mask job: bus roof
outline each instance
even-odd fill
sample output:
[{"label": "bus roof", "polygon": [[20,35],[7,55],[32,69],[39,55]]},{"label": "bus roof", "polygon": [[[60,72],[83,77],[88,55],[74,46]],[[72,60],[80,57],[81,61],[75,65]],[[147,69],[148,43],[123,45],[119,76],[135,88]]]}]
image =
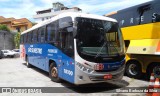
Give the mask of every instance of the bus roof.
[{"label": "bus roof", "polygon": [[63,13],[51,18],[52,19],[46,20],[41,22],[29,29],[21,33],[22,34],[24,34],[38,28],[48,24],[58,19],[69,16],[73,18],[76,17],[82,17],[95,19],[104,20],[108,21],[117,22],[116,20],[109,17],[102,16],[91,14],[82,13],[78,12],[65,12],[67,13]]},{"label": "bus roof", "polygon": [[146,6],[144,5],[155,3],[153,2],[158,2],[160,0],[151,0],[137,5],[136,5],[123,9],[122,9],[117,12],[121,12],[122,10],[122,12],[131,11],[134,9],[137,9],[141,7],[142,6]]},{"label": "bus roof", "polygon": [[129,7],[122,9],[118,10],[105,14],[105,16],[109,16],[107,17],[118,14],[119,13],[123,12],[123,13],[125,16],[124,12],[129,12],[127,11],[133,12],[133,10],[136,10],[136,12],[138,8],[145,5],[153,3],[157,2],[156,3],[160,1],[158,0],[151,0],[140,4]]}]

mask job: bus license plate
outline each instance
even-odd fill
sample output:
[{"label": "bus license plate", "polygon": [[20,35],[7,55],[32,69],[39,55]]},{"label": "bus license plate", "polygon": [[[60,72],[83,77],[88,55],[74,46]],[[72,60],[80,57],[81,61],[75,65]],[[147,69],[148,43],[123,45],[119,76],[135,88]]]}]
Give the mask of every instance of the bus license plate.
[{"label": "bus license plate", "polygon": [[110,74],[106,74],[108,75],[104,75],[104,78],[105,80],[112,79],[112,75]]}]

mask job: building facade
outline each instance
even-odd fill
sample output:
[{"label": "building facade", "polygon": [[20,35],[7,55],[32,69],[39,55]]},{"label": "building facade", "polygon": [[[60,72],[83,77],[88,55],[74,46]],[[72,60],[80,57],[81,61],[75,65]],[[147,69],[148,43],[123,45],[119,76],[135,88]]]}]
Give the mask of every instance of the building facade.
[{"label": "building facade", "polygon": [[14,17],[10,18],[6,18],[2,16],[0,16],[0,24],[5,25],[11,30],[9,31],[16,32],[21,32],[26,30],[32,27],[33,23],[32,25],[32,22],[25,18],[18,19],[12,18]]},{"label": "building facade", "polygon": [[46,9],[42,10],[36,12],[36,13],[37,14],[32,17],[38,22],[46,20],[51,18],[61,13],[68,12],[82,12],[82,10],[80,8],[76,7],[69,8],[58,2],[57,3],[53,3],[53,8]]}]

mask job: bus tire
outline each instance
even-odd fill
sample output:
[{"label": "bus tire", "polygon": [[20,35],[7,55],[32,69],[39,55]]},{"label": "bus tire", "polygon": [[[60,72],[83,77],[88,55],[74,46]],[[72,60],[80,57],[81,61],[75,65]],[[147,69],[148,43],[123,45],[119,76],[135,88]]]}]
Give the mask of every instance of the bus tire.
[{"label": "bus tire", "polygon": [[147,69],[149,69],[148,72],[147,76],[148,78],[147,78],[148,80],[151,74],[152,73],[154,73],[154,76],[160,76],[160,70],[157,70],[153,72],[153,70],[157,69],[155,68],[160,68],[160,65],[157,63],[152,65]]},{"label": "bus tire", "polygon": [[27,68],[31,68],[31,64],[29,62],[28,57],[26,57],[26,62]]},{"label": "bus tire", "polygon": [[132,61],[127,63],[125,71],[126,75],[132,78],[139,78],[143,75],[142,74],[141,68],[142,70],[141,65],[138,61]]},{"label": "bus tire", "polygon": [[51,79],[53,81],[58,83],[62,81],[61,80],[58,75],[58,70],[56,65],[53,61],[50,65],[49,70],[49,76]]}]

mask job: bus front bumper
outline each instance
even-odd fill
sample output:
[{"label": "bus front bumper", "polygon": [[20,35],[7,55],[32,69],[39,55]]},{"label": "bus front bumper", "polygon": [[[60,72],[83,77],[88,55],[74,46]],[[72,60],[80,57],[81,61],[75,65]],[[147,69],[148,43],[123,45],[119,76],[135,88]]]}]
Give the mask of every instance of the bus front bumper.
[{"label": "bus front bumper", "polygon": [[[124,65],[119,68],[119,69],[115,71],[105,72],[94,72],[91,74],[88,73],[81,70],[76,66],[75,75],[75,84],[78,85],[83,84],[94,83],[109,82],[121,80],[124,74],[125,68],[125,63]],[[109,74],[113,76],[112,77],[111,79],[104,79],[104,76]]]}]

